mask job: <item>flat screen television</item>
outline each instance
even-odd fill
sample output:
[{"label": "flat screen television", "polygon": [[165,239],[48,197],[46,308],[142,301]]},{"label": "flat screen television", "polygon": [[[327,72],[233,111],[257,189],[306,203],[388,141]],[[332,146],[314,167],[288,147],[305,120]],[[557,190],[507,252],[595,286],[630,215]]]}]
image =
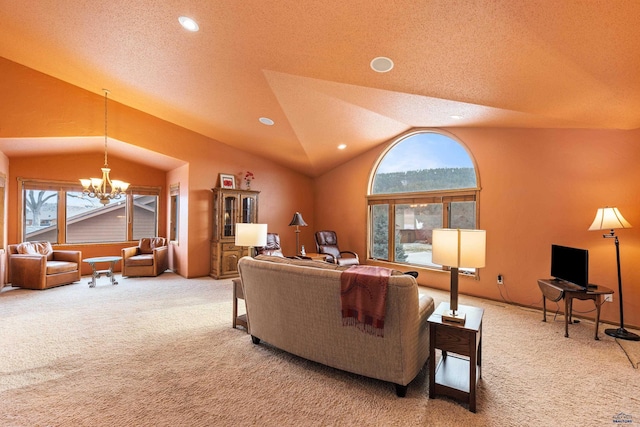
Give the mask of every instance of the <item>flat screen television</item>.
[{"label": "flat screen television", "polygon": [[569,247],[554,244],[551,248],[551,274],[555,279],[569,282],[585,289],[588,289],[588,283],[589,257],[588,250]]}]

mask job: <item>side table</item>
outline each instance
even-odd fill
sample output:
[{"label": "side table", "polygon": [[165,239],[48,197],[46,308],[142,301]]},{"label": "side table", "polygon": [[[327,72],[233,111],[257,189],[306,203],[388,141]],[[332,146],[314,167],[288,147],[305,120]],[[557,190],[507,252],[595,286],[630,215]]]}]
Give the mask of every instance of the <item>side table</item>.
[{"label": "side table", "polygon": [[238,300],[240,299],[244,300],[244,297],[242,283],[240,278],[232,279],[233,287],[233,301],[232,326],[234,329],[238,325],[242,326],[248,331],[248,322],[246,314],[238,316]]},{"label": "side table", "polygon": [[318,253],[305,253],[305,255],[298,255],[304,259],[305,258],[317,261],[326,261],[327,257],[327,255]]},{"label": "side table", "polygon": [[[471,412],[476,412],[476,394],[477,382],[481,375],[481,344],[483,309],[471,306],[459,305],[459,311],[466,314],[466,320],[464,324],[446,322],[442,320],[442,314],[449,310],[449,303],[443,301],[429,318],[428,323],[430,330],[429,380],[429,397],[433,399],[437,395],[444,395],[468,404]],[[436,348],[441,350],[442,354],[441,359],[436,369],[435,352]],[[468,357],[468,359],[450,355],[449,352]]]},{"label": "side table", "polygon": [[593,300],[596,308],[595,327],[595,340],[599,340],[598,333],[600,313],[600,309],[603,302],[603,295],[614,294],[613,290],[603,286],[595,285],[586,289],[581,288],[571,283],[558,280],[548,279],[539,279],[538,284],[543,296],[543,322],[546,322],[546,299],[556,302],[563,298],[565,301],[565,337],[569,337],[568,330],[569,323],[573,323],[572,318],[572,307],[573,299],[586,300]]},{"label": "side table", "polygon": [[[102,273],[103,274],[111,279],[111,285],[117,285],[118,283],[115,279],[114,269],[116,261],[117,262],[123,259],[121,256],[106,256],[102,257],[95,257],[83,259],[83,262],[87,262],[91,266],[92,270],[92,277],[88,284],[92,288],[96,286],[96,279],[101,277]],[[108,268],[103,270],[97,270],[95,264],[97,263],[110,263]]]}]

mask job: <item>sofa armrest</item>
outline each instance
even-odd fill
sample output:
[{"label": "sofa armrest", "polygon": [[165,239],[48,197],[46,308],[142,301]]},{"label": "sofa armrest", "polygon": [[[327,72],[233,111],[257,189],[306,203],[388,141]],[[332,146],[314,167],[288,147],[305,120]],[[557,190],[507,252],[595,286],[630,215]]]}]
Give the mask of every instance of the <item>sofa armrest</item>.
[{"label": "sofa armrest", "polygon": [[348,254],[355,258],[359,260],[359,258],[356,252],[345,250],[347,251],[340,251],[341,256],[342,255],[344,254]]},{"label": "sofa armrest", "polygon": [[80,267],[81,261],[81,251],[61,250],[53,250],[53,260],[58,261],[76,262]]},{"label": "sofa armrest", "polygon": [[154,263],[156,266],[156,273],[159,274],[163,272],[168,269],[168,246],[164,246],[153,249]]},{"label": "sofa armrest", "polygon": [[32,283],[30,282],[36,283],[42,281],[46,274],[46,256],[35,254],[13,254],[10,258],[9,272],[10,272],[9,282],[17,284]]},{"label": "sofa armrest", "polygon": [[122,251],[122,255],[123,261],[130,257],[138,255],[139,251],[139,248],[140,247],[136,246],[134,247],[122,248],[121,253]]},{"label": "sofa armrest", "polygon": [[337,264],[337,262],[336,258],[332,255],[324,253],[321,254],[324,255],[325,255],[325,261],[329,263],[336,264]]},{"label": "sofa armrest", "polygon": [[435,308],[434,301],[432,297],[426,294],[419,294],[419,298],[418,302],[419,308],[419,317],[422,321],[423,317],[426,320],[433,312]]}]

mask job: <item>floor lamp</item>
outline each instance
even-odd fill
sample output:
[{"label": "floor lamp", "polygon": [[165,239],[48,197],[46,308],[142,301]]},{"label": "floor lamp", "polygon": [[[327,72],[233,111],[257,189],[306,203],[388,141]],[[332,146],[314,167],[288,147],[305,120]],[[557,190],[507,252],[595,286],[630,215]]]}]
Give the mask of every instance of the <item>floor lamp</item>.
[{"label": "floor lamp", "polygon": [[302,215],[298,212],[296,212],[293,217],[291,222],[290,222],[289,226],[296,226],[296,231],[295,229],[296,237],[296,255],[303,255],[301,256],[307,255],[301,251],[299,251],[299,232],[300,234],[299,226],[307,226],[307,224],[302,217]]},{"label": "floor lamp", "polygon": [[640,341],[640,336],[631,332],[627,331],[624,326],[622,284],[621,277],[620,261],[619,242],[618,238],[615,234],[614,230],[618,228],[632,228],[631,224],[627,222],[616,207],[606,207],[597,209],[596,217],[588,230],[610,230],[610,234],[604,234],[603,238],[614,238],[616,250],[617,267],[619,300],[620,312],[620,327],[616,329],[605,329],[605,333],[610,336],[626,340]]},{"label": "floor lamp", "polygon": [[236,223],[235,246],[243,246],[249,248],[249,254],[251,257],[255,257],[255,247],[261,247],[266,246],[267,238],[267,224],[243,223]]},{"label": "floor lamp", "polygon": [[459,268],[480,268],[485,266],[486,238],[486,230],[458,229],[434,229],[432,236],[432,261],[437,264],[450,267],[451,269],[451,286],[449,310],[442,314],[442,320],[446,322],[460,323],[465,324],[465,313],[458,311],[458,284]]}]

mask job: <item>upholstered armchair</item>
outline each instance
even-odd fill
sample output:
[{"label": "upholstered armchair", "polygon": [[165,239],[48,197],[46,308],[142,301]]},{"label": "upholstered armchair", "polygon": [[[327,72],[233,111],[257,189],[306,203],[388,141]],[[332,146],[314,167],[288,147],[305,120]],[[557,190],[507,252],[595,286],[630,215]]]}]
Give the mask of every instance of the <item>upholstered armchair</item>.
[{"label": "upholstered armchair", "polygon": [[359,265],[359,259],[358,254],[352,251],[340,250],[338,245],[337,236],[334,231],[325,230],[323,231],[317,231],[315,234],[316,247],[318,253],[328,255],[327,260],[329,262],[343,266]]},{"label": "upholstered armchair", "polygon": [[122,277],[133,276],[157,276],[168,269],[168,249],[166,239],[162,237],[155,237],[151,238],[141,238],[139,242],[138,246],[125,248],[122,249]]},{"label": "upholstered armchair", "polygon": [[59,250],[54,250],[49,242],[24,242],[19,244],[8,245],[8,281],[15,287],[40,290],[81,281],[81,251]]},{"label": "upholstered armchair", "polygon": [[279,234],[275,233],[267,233],[267,237],[266,246],[262,247],[256,247],[256,255],[262,255],[277,256],[284,257],[281,247]]}]

